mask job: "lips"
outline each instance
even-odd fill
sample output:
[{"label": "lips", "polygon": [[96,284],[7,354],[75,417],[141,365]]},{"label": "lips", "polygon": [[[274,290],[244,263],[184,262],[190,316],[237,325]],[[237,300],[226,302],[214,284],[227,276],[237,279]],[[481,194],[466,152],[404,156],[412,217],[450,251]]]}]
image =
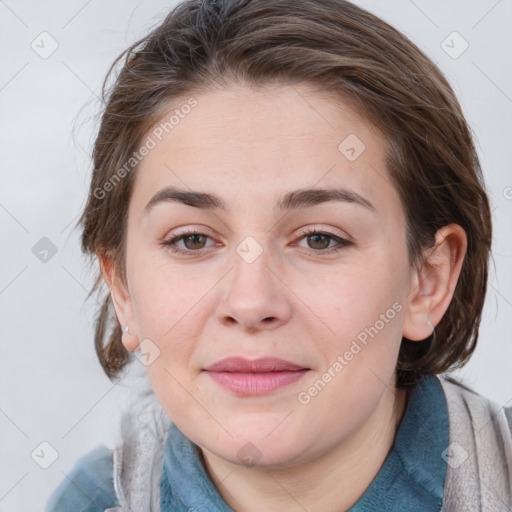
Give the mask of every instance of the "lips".
[{"label": "lips", "polygon": [[240,357],[230,357],[217,362],[206,368],[206,371],[219,372],[248,373],[262,373],[305,370],[305,368],[285,360],[274,358],[262,358],[255,360],[250,360]]},{"label": "lips", "polygon": [[255,360],[250,360],[240,357],[231,357],[219,361],[207,367],[204,371],[219,385],[235,394],[243,396],[253,396],[269,394],[283,387],[299,381],[310,369],[285,360],[274,358],[262,358]]}]

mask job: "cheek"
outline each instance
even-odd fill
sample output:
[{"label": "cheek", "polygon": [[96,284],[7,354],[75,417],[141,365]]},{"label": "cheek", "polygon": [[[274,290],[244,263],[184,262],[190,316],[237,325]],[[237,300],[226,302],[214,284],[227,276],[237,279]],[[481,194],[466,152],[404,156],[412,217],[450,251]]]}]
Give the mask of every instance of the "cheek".
[{"label": "cheek", "polygon": [[147,247],[148,242],[144,241],[141,245],[133,244],[127,250],[127,270],[131,296],[137,323],[147,336],[149,333],[160,339],[175,323],[176,317],[195,296],[199,280],[196,278],[188,279],[186,283],[181,279],[182,274],[165,256],[165,252],[159,248]]},{"label": "cheek", "polygon": [[188,329],[190,336],[194,336],[194,326],[198,325],[194,318],[205,302],[202,298],[204,294],[204,284],[198,279],[194,279],[184,282],[174,275],[170,275],[163,267],[161,271],[154,267],[149,273],[140,272],[138,285],[134,287],[132,297],[136,319],[139,328],[146,337],[152,337],[162,343],[166,343],[178,332]]},{"label": "cheek", "polygon": [[[403,287],[397,279],[397,274],[390,271],[384,260],[380,258],[377,262],[370,262],[366,265],[352,266],[321,276],[309,277],[306,283],[303,276],[298,276],[295,288],[299,297],[305,297],[304,302],[334,337],[344,339],[355,338],[358,334],[376,323],[379,330],[383,330],[382,321],[385,321],[386,331],[393,324],[394,332],[400,331],[400,327],[396,328],[399,310],[403,309]],[[397,301],[399,305],[393,306]],[[385,318],[381,320],[383,314]]]},{"label": "cheek", "polygon": [[214,271],[205,269],[192,271],[192,266],[185,271],[170,263],[165,257],[149,257],[139,259],[137,270],[133,275],[131,293],[136,325],[140,336],[152,340],[158,347],[161,357],[148,369],[148,373],[156,371],[159,366],[162,371],[164,365],[172,373],[188,379],[189,362],[204,334],[204,328],[213,313],[215,294],[211,293],[219,279]]},{"label": "cheek", "polygon": [[171,271],[164,265],[147,263],[141,267],[134,282],[132,297],[137,325],[140,335],[152,341],[158,348],[158,355],[146,368],[147,373],[155,394],[167,413],[176,423],[187,425],[197,421],[197,404],[193,397],[198,395],[195,382],[196,376],[190,362],[199,344],[205,323],[204,312],[212,305],[207,302],[211,299],[206,295],[204,279],[180,279],[180,272]]},{"label": "cheek", "polygon": [[[392,261],[380,258],[381,265],[364,265],[357,269],[352,267],[350,272],[341,272],[332,278],[321,283],[311,295],[311,309],[318,312],[323,322],[329,326],[329,333],[321,337],[310,337],[315,342],[317,350],[323,354],[325,365],[302,387],[301,404],[308,402],[306,408],[319,417],[326,413],[330,419],[322,429],[336,437],[336,426],[343,422],[349,430],[355,428],[374,411],[388,386],[394,384],[393,380],[401,339],[403,319],[403,292],[399,277],[389,271]],[[316,425],[310,425],[311,436],[319,435]]]},{"label": "cheek", "polygon": [[[403,285],[398,274],[390,271],[395,264],[393,260],[380,257],[377,263],[363,265],[358,268],[351,267],[351,272],[339,272],[332,278],[321,283],[310,296],[311,309],[318,312],[323,323],[330,328],[325,336],[314,338],[317,350],[323,354],[324,366],[304,388],[305,393],[310,385],[323,389],[321,397],[312,399],[320,409],[332,407],[342,416],[349,411],[359,410],[362,415],[370,412],[382,395],[383,386],[392,384],[401,341],[404,309]],[[324,388],[322,384],[316,385],[318,379],[328,380],[329,384]],[[347,389],[354,390],[347,395]]]}]

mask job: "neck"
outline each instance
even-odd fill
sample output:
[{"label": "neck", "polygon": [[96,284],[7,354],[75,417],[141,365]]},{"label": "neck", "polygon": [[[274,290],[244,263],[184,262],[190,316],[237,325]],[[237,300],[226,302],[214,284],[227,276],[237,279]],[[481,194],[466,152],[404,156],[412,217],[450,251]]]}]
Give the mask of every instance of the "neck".
[{"label": "neck", "polygon": [[244,467],[230,462],[202,449],[202,453],[206,469],[222,497],[231,508],[238,512],[258,512],[262,510],[270,512],[285,510],[301,510],[329,512],[347,511],[363,494],[380,469],[393,444],[396,432],[406,407],[407,395],[405,390],[389,389],[377,409],[356,434],[325,454],[294,467],[283,469],[259,467]]}]

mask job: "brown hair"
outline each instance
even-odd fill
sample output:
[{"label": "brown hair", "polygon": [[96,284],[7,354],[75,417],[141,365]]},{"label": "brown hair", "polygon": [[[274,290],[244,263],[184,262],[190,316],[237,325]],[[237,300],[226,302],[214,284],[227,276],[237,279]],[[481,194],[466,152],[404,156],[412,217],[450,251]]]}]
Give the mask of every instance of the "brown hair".
[{"label": "brown hair", "polygon": [[[453,91],[440,71],[410,40],[376,16],[344,0],[187,0],[171,11],[159,26],[120,55],[111,66],[103,85],[104,110],[93,151],[94,168],[88,201],[81,218],[83,251],[90,255],[109,255],[119,276],[125,280],[124,254],[127,214],[136,164],[131,157],[140,145],[143,137],[172,102],[201,91],[216,83],[222,85],[239,82],[253,85],[306,83],[349,102],[383,132],[388,141],[387,166],[392,182],[399,193],[406,216],[408,252],[411,264],[421,265],[423,249],[433,246],[436,230],[451,223],[459,224],[466,232],[468,240],[467,252],[453,298],[433,337],[419,343],[403,339],[397,366],[397,385],[416,382],[422,375],[440,373],[464,364],[475,349],[487,285],[488,265],[492,236],[491,215],[478,159],[469,129]],[[96,322],[95,347],[106,375],[113,379],[128,361],[129,355],[121,343],[121,330],[108,293],[104,297]],[[119,63],[123,65],[111,88],[106,85]],[[98,274],[95,289],[101,287],[102,277]]]}]

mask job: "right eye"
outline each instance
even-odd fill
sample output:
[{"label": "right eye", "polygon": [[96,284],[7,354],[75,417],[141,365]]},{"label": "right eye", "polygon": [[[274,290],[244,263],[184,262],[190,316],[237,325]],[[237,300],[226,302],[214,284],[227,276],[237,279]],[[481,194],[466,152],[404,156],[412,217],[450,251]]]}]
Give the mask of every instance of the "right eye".
[{"label": "right eye", "polygon": [[[173,252],[183,254],[194,254],[207,247],[206,241],[211,238],[202,233],[192,231],[181,234],[161,243]],[[178,246],[179,242],[183,244],[182,247]]]}]

